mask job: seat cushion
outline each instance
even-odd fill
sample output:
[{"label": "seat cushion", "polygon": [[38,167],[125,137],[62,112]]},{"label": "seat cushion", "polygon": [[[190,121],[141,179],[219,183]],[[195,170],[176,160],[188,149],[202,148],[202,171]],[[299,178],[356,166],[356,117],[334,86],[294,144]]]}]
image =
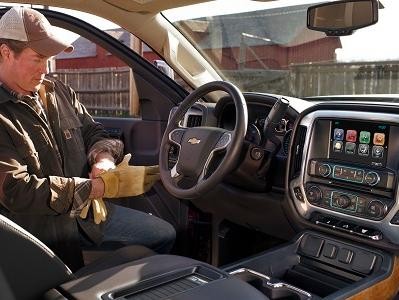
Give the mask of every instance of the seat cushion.
[{"label": "seat cushion", "polygon": [[126,246],[112,252],[96,260],[75,272],[74,274],[76,277],[80,277],[116,266],[142,258],[157,254],[155,252],[143,246],[135,245],[130,246]]}]

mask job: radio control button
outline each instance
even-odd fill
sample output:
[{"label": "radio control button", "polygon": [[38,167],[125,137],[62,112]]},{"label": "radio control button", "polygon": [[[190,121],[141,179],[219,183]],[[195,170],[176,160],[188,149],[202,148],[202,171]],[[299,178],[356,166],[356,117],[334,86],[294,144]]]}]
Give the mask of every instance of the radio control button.
[{"label": "radio control button", "polygon": [[309,202],[314,203],[319,203],[319,202],[322,198],[322,192],[320,188],[314,185],[312,186],[311,186],[307,189],[306,194],[309,201]]},{"label": "radio control button", "polygon": [[320,164],[318,170],[319,174],[324,177],[328,177],[331,173],[331,169],[330,165],[326,164]]},{"label": "radio control button", "polygon": [[368,185],[373,186],[379,183],[380,179],[380,177],[377,172],[370,171],[365,175],[364,180]]}]

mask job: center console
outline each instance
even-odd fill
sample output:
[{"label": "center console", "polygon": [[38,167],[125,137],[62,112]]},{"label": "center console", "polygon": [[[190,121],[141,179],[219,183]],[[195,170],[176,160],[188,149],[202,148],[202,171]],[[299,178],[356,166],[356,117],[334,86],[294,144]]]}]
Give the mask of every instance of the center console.
[{"label": "center console", "polygon": [[295,145],[297,151],[292,158],[294,162],[290,171],[289,188],[296,210],[300,216],[314,224],[339,232],[343,232],[359,238],[375,241],[384,240],[399,246],[399,236],[397,232],[399,221],[397,194],[397,179],[399,144],[399,121],[396,114],[365,111],[335,110],[321,109],[310,112],[303,117],[299,123]]},{"label": "center console", "polygon": [[[393,263],[391,256],[385,252],[366,247],[359,244],[310,231],[306,231],[300,234],[295,240],[288,244],[234,264],[226,268],[229,273],[247,282],[263,292],[271,299],[346,299],[388,277]],[[385,298],[381,295],[380,299]]]},{"label": "center console", "polygon": [[[45,299],[101,299],[105,300],[118,299],[123,300],[130,299],[142,300],[146,299],[159,300],[164,299],[187,300],[205,299],[214,300],[224,299],[239,300],[246,299],[257,300],[296,299],[300,300],[321,299],[347,299],[388,278],[394,267],[393,257],[386,252],[367,247],[360,244],[311,231],[306,231],[299,234],[289,243],[234,263],[221,269],[202,262],[179,256],[167,255],[156,255],[144,258],[72,280],[48,292]],[[379,299],[388,298],[388,284]],[[392,285],[396,287],[396,280]]]}]

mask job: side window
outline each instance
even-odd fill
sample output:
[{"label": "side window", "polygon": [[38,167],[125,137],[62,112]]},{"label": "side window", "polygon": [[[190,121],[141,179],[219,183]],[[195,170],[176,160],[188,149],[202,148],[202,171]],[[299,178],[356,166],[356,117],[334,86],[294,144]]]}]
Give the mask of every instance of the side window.
[{"label": "side window", "polygon": [[[132,69],[123,61],[97,44],[83,37],[64,29],[59,28],[63,34],[70,37],[71,42],[74,47],[74,51],[70,53],[63,52],[54,57],[50,64],[50,75],[64,82],[72,87],[77,94],[79,99],[93,116],[102,117],[140,117],[139,94],[137,90]],[[169,77],[174,80],[184,88],[188,88],[184,81],[154,52],[148,46],[133,35],[121,28],[112,28],[104,31],[135,51]]]}]

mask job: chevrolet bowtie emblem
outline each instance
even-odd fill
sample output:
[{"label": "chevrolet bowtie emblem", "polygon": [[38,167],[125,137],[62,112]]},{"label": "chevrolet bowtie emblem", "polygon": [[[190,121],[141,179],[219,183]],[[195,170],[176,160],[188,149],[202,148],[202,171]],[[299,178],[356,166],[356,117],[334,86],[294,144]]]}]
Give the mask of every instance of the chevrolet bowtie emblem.
[{"label": "chevrolet bowtie emblem", "polygon": [[193,144],[191,145],[198,144],[199,144],[201,140],[198,139],[194,137],[192,139],[191,137],[188,141],[188,143]]}]

